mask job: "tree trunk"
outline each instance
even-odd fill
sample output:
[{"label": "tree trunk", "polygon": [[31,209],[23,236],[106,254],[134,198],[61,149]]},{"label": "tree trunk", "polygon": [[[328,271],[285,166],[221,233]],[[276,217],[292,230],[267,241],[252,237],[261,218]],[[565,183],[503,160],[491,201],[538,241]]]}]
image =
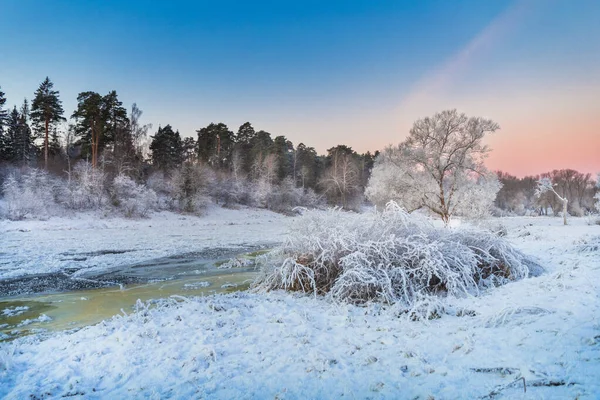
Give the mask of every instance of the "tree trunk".
[{"label": "tree trunk", "polygon": [[563,200],[563,219],[564,225],[567,225],[567,209],[568,199],[565,197]]},{"label": "tree trunk", "polygon": [[49,126],[49,121],[47,117],[45,120],[45,134],[44,149],[45,169],[48,170],[48,146]]}]

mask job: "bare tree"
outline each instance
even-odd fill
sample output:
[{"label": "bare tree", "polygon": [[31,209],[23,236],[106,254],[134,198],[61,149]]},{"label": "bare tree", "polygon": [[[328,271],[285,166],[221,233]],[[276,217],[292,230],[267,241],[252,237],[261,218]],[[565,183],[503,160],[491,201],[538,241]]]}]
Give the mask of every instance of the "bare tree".
[{"label": "bare tree", "polygon": [[355,194],[360,190],[360,177],[358,165],[356,161],[352,155],[339,151],[337,151],[332,154],[331,166],[325,172],[321,179],[320,183],[324,190],[326,195],[335,200],[344,208],[348,208],[350,201]]},{"label": "bare tree", "polygon": [[[452,216],[473,198],[489,199],[488,192],[495,190],[494,195],[500,188],[496,174],[490,174],[483,163],[490,149],[481,142],[486,135],[499,129],[499,125],[491,120],[478,117],[469,117],[454,110],[447,110],[415,122],[407,139],[396,147],[388,147],[378,158],[367,189],[368,198],[383,198],[391,189],[381,182],[397,182],[393,189],[397,197],[387,200],[396,200],[409,210],[424,207],[436,214],[447,224]],[[382,174],[387,174],[389,179],[382,179]],[[478,197],[477,193],[487,195]]]},{"label": "bare tree", "polygon": [[564,225],[567,225],[567,212],[568,200],[566,196],[563,197],[558,194],[554,188],[554,186],[550,178],[545,177],[538,180],[536,191],[536,196],[538,197],[547,192],[553,192],[557,198],[562,202],[563,208],[563,217]]}]

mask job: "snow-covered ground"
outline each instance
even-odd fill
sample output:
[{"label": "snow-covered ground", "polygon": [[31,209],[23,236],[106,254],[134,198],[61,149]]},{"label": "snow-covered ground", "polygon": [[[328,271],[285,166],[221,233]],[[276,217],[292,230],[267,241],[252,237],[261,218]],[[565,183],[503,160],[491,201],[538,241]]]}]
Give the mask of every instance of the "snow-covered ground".
[{"label": "snow-covered ground", "polygon": [[246,208],[235,210],[212,206],[203,217],[187,216],[166,212],[153,214],[151,219],[102,218],[95,214],[78,214],[77,218],[52,218],[46,221],[29,220],[13,222],[0,219],[0,280],[30,274],[54,272],[66,269],[80,269],[79,273],[100,271],[113,267],[132,264],[152,259],[199,251],[209,248],[222,247],[240,247],[281,242],[290,218],[270,211]]},{"label": "snow-covered ground", "polygon": [[[332,304],[323,299],[280,292],[262,293],[239,293],[198,298],[173,298],[159,302],[157,307],[140,304],[138,311],[71,333],[59,333],[49,338],[29,337],[0,345],[0,395],[10,399],[33,398],[193,398],[262,399],[333,398],[454,399],[497,398],[600,399],[600,249],[600,226],[588,226],[583,219],[572,219],[566,228],[559,218],[514,218],[499,220],[506,227],[509,240],[526,253],[536,256],[548,273],[496,288],[476,298],[448,299],[442,318],[425,321],[411,321],[378,304],[361,307]],[[233,240],[230,235],[263,235],[266,239],[279,234],[258,223],[240,231],[214,232],[215,240]],[[102,246],[132,248],[136,240],[120,243],[118,230]],[[29,243],[27,253],[44,258],[42,251],[52,246],[39,242],[40,249]],[[189,223],[189,231],[211,229],[208,221]],[[191,249],[195,240],[204,245],[200,238],[182,238],[182,248]],[[143,238],[155,244],[162,240],[179,241],[157,230],[161,238]],[[5,224],[2,231],[14,239],[18,234]],[[32,230],[44,227],[44,223],[29,223]],[[81,231],[72,235],[86,241]],[[138,224],[155,224],[152,219]],[[137,233],[152,234],[140,228]],[[206,241],[211,233],[202,233]]]}]

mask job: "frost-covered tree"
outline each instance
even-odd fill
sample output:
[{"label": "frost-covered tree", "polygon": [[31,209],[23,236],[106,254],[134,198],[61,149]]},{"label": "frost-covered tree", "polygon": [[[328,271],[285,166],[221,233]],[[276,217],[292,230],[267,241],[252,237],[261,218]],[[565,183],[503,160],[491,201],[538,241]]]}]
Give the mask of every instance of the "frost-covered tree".
[{"label": "frost-covered tree", "polygon": [[76,210],[86,210],[99,209],[104,206],[108,201],[105,189],[106,175],[99,169],[93,168],[91,164],[82,160],[74,166],[73,171],[69,173],[69,177],[65,205],[70,208]]},{"label": "frost-covered tree", "polygon": [[321,177],[320,184],[323,188],[326,195],[332,203],[336,203],[343,208],[350,208],[355,206],[355,203],[359,196],[360,190],[360,172],[357,160],[356,153],[348,146],[340,145],[328,150],[329,154],[327,158],[328,167]]},{"label": "frost-covered tree", "polygon": [[44,134],[44,158],[45,168],[48,169],[49,141],[49,135],[51,128],[60,122],[66,120],[63,116],[64,112],[62,102],[59,98],[59,92],[52,89],[54,85],[48,77],[41,83],[34,96],[31,107],[31,118],[34,124],[34,130],[39,134]]},{"label": "frost-covered tree", "polygon": [[136,103],[133,103],[131,111],[129,115],[130,127],[131,136],[133,141],[136,157],[140,161],[144,159],[148,144],[147,141],[147,135],[150,128],[151,130],[152,124],[142,124],[140,121],[143,111],[138,107]]},{"label": "frost-covered tree", "polygon": [[143,185],[137,183],[127,176],[123,174],[116,176],[112,184],[111,194],[113,205],[121,209],[126,217],[146,217],[153,210],[157,207],[158,198],[155,192]]},{"label": "frost-covered tree", "polygon": [[596,189],[597,191],[594,197],[595,201],[595,207],[598,212],[600,212],[600,174],[599,172],[597,176]]},{"label": "frost-covered tree", "polygon": [[278,166],[278,160],[276,154],[268,154],[263,157],[260,155],[255,159],[252,170],[255,181],[255,185],[252,195],[252,199],[254,204],[260,207],[265,207],[269,208],[269,202],[268,204],[269,196],[273,190],[273,186],[276,182]]},{"label": "frost-covered tree", "polygon": [[447,224],[452,216],[458,213],[468,213],[473,204],[468,203],[475,201],[479,210],[491,206],[495,195],[500,188],[496,175],[489,172],[484,165],[484,160],[490,149],[482,143],[485,135],[499,129],[498,124],[488,119],[477,117],[469,117],[454,110],[447,110],[415,122],[407,139],[396,147],[389,147],[380,154],[373,169],[366,193],[370,200],[381,206],[391,200],[395,200],[408,210],[414,210],[423,207],[438,215]]},{"label": "frost-covered tree", "polygon": [[564,225],[567,225],[567,212],[568,200],[566,196],[564,197],[560,196],[556,191],[552,182],[549,178],[545,177],[539,179],[537,185],[536,192],[536,196],[538,197],[547,192],[552,192],[559,200],[562,204],[563,208],[562,212]]}]

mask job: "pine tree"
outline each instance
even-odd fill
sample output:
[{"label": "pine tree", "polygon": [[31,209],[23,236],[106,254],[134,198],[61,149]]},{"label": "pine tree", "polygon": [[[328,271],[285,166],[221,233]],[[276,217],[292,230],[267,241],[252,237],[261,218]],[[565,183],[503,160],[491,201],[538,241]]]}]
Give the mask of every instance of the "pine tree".
[{"label": "pine tree", "polygon": [[135,157],[135,151],[132,136],[129,127],[129,119],[127,115],[127,110],[122,106],[122,102],[118,100],[117,92],[113,90],[103,97],[102,104],[103,120],[104,124],[103,139],[105,144],[113,143],[113,152],[112,157],[118,170],[121,170],[124,165],[129,161],[133,161]]},{"label": "pine tree", "polygon": [[82,157],[92,156],[92,168],[97,166],[99,144],[104,126],[102,105],[103,99],[101,95],[95,92],[88,91],[79,93],[77,98],[78,104],[77,109],[73,112],[72,117],[76,119],[75,134],[80,137],[79,143],[82,147]]},{"label": "pine tree", "polygon": [[152,139],[150,146],[152,161],[156,167],[165,171],[168,171],[177,167],[181,164],[183,157],[183,149],[181,137],[178,130],[175,133],[170,125],[167,125],[163,128],[159,128],[157,133],[151,137]]},{"label": "pine tree", "polygon": [[29,119],[30,111],[27,99],[24,100],[19,113],[19,123],[18,138],[15,144],[16,162],[22,164],[28,164],[36,157],[37,149],[34,142],[35,139],[29,124]]},{"label": "pine tree", "polygon": [[252,141],[255,139],[256,133],[249,121],[240,126],[234,140],[235,141],[232,153],[234,153],[242,167],[243,172],[250,173],[253,160],[250,155]]},{"label": "pine tree", "polygon": [[49,136],[50,128],[56,124],[66,119],[63,117],[64,111],[62,107],[62,102],[58,96],[60,92],[53,90],[53,84],[47,77],[40,85],[35,94],[31,109],[31,117],[34,123],[34,128],[37,134],[44,134],[44,154],[45,168],[48,169],[48,156]]},{"label": "pine tree", "polygon": [[5,125],[8,117],[8,111],[4,109],[6,101],[5,94],[0,88],[0,162],[4,161],[8,161],[8,150],[7,145],[8,145],[7,141]]},{"label": "pine tree", "polygon": [[11,112],[6,120],[6,129],[4,133],[3,146],[3,156],[4,160],[11,162],[15,162],[17,158],[17,154],[20,140],[19,134],[20,128],[20,115],[15,105]]},{"label": "pine tree", "polygon": [[53,157],[62,156],[63,153],[61,144],[60,143],[58,130],[55,126],[50,136],[49,145],[49,154]]},{"label": "pine tree", "polygon": [[228,167],[231,157],[234,141],[234,135],[223,122],[216,124],[212,123],[206,127],[196,131],[198,135],[197,146],[197,150],[199,159],[214,167],[223,168]]},{"label": "pine tree", "polygon": [[288,140],[285,136],[277,136],[273,141],[272,149],[271,152],[277,156],[278,163],[278,167],[277,176],[280,183],[285,178],[289,176],[293,175],[293,163],[294,147],[292,142]]}]

